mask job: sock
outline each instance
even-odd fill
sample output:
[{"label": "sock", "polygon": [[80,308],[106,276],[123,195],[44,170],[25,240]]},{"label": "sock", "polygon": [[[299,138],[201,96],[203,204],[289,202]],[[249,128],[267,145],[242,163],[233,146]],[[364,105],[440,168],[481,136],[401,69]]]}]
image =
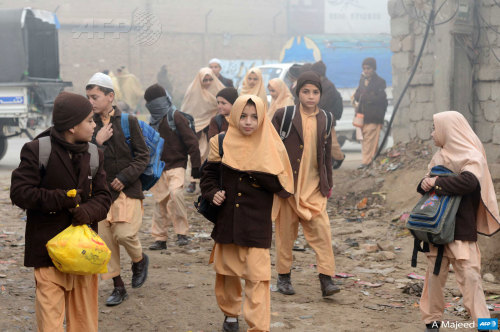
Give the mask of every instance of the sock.
[{"label": "sock", "polygon": [[236,323],[238,321],[237,318],[238,317],[230,317],[226,316],[226,320],[225,321],[229,323]]},{"label": "sock", "polygon": [[120,275],[119,275],[113,278],[114,287],[116,288],[117,287],[124,287],[124,283]]}]

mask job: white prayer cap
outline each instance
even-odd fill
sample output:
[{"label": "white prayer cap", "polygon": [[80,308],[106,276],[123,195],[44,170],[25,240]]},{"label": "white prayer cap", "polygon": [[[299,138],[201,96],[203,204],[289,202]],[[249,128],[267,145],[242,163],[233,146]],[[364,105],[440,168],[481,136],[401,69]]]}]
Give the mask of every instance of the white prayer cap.
[{"label": "white prayer cap", "polygon": [[87,84],[88,85],[96,85],[101,87],[108,88],[114,90],[113,83],[110,76],[100,72],[96,72],[90,79]]},{"label": "white prayer cap", "polygon": [[212,59],[207,63],[209,64],[216,63],[220,66],[221,66],[221,62],[218,58],[214,58]]}]

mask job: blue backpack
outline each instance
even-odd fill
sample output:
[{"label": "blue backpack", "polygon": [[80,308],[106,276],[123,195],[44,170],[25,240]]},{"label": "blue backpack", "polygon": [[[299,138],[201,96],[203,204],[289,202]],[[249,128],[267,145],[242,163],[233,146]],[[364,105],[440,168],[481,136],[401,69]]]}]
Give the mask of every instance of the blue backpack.
[{"label": "blue backpack", "polygon": [[[164,139],[160,137],[159,133],[144,121],[138,120],[144,139],[149,150],[150,160],[145,170],[140,176],[143,190],[149,190],[160,178],[165,166],[164,162],[160,160],[163,151]],[[122,113],[121,118],[121,126],[126,139],[127,144],[130,146],[130,136],[129,119],[127,113]]]}]

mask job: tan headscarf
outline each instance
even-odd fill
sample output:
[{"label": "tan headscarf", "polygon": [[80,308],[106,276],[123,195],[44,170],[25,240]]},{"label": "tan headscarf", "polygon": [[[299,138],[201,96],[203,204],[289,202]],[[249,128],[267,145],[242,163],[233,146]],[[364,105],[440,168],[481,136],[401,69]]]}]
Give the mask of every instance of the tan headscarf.
[{"label": "tan headscarf", "polygon": [[[195,121],[195,129],[197,133],[209,125],[211,118],[217,114],[217,105],[216,96],[219,91],[224,88],[224,86],[209,67],[205,67],[200,69],[193,81],[189,86],[185,94],[180,110],[193,116]],[[209,75],[214,79],[207,90],[202,87],[202,81],[206,75]]]},{"label": "tan headscarf", "polygon": [[139,80],[135,75],[130,73],[126,68],[121,68],[121,74],[116,77],[117,79],[120,92],[122,98],[117,100],[122,100],[127,103],[132,110],[135,110],[140,102],[142,101],[144,93],[141,84]]},{"label": "tan headscarf", "polygon": [[436,143],[440,148],[434,155],[428,166],[429,170],[434,166],[439,165],[443,165],[457,174],[466,171],[473,173],[479,181],[481,190],[481,203],[477,212],[477,232],[486,235],[492,235],[500,229],[500,220],[498,206],[495,192],[491,176],[488,168],[486,156],[482,143],[474,132],[465,118],[461,113],[454,111],[439,112],[433,116],[435,129],[434,135]]},{"label": "tan headscarf", "polygon": [[[262,73],[260,69],[256,67],[252,67],[246,74],[244,78],[241,90],[240,95],[254,95],[260,97],[262,100],[266,109],[268,105],[267,100],[266,89],[264,85]],[[254,73],[260,79],[252,89],[248,84],[248,78],[251,73]]]},{"label": "tan headscarf", "polygon": [[[277,176],[280,183],[287,192],[293,193],[294,189],[293,175],[287,151],[282,141],[267,116],[261,99],[253,95],[242,95],[234,102],[229,118],[229,126],[223,144],[224,153],[222,159],[222,163],[234,169],[242,171],[250,171],[261,172]],[[239,121],[244,108],[249,100],[252,100],[256,106],[258,121],[258,127],[255,132],[248,136],[242,134],[239,128]],[[211,147],[210,151],[209,160],[217,160],[218,154],[214,155],[215,150],[218,150],[218,134],[210,140]]]},{"label": "tan headscarf", "polygon": [[267,113],[269,118],[272,119],[277,109],[288,106],[294,105],[294,99],[290,91],[285,83],[281,78],[275,78],[270,80],[268,84],[278,93],[278,97],[275,99],[273,98]]}]

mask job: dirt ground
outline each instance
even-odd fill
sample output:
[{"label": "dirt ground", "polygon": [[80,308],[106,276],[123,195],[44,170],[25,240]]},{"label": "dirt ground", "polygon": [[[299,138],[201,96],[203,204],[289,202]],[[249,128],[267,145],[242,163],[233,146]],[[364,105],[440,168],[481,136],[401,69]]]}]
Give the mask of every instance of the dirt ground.
[{"label": "dirt ground", "polygon": [[[343,288],[340,293],[330,298],[322,298],[315,265],[315,255],[301,235],[297,242],[298,251],[294,251],[294,265],[292,279],[296,293],[292,297],[271,291],[271,331],[422,331],[424,327],[420,320],[419,307],[419,288],[422,282],[408,277],[411,272],[421,276],[425,275],[425,256],[420,254],[417,268],[409,266],[414,241],[404,227],[404,213],[409,211],[418,198],[415,192],[416,185],[425,172],[432,150],[418,144],[397,147],[377,161],[376,166],[364,171],[342,168],[334,172],[334,194],[329,200],[328,204],[336,262],[336,274],[351,274],[351,277],[334,279]],[[141,289],[130,288],[131,261],[122,249],[123,276],[130,297],[118,307],[105,307],[105,301],[112,290],[112,281],[101,282],[99,292],[99,331],[221,331],[223,316],[216,303],[213,289],[215,274],[208,261],[213,242],[210,237],[211,223],[203,219],[193,208],[194,195],[186,195],[189,218],[191,243],[185,247],[176,247],[173,235],[169,238],[167,251],[144,251],[151,257],[148,280]],[[0,181],[0,291],[0,331],[35,331],[33,268],[23,267],[25,212],[10,204],[9,193],[10,177],[2,177]],[[449,274],[446,293],[447,308],[443,319],[452,322],[471,322],[463,307],[453,273]],[[150,235],[153,199],[149,194],[145,201],[145,214],[140,234],[143,247],[147,248],[153,241]],[[491,306],[500,301],[500,284],[484,281],[485,290]],[[240,315],[240,332],[248,327]],[[272,286],[276,281],[276,273],[273,266]],[[273,246],[271,253],[274,263],[275,251]]]}]

